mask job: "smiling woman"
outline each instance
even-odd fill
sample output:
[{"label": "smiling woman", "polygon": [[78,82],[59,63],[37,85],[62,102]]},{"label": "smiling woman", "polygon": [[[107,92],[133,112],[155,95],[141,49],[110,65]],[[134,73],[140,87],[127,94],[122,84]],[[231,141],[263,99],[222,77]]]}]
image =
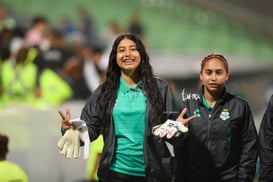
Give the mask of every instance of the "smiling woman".
[{"label": "smiling woman", "polygon": [[[170,87],[166,81],[155,77],[152,71],[149,58],[144,45],[139,37],[133,34],[128,33],[119,35],[113,43],[109,58],[109,62],[105,78],[102,83],[93,93],[91,97],[84,107],[80,118],[87,123],[90,140],[94,141],[101,133],[104,139],[104,147],[102,151],[98,172],[99,181],[116,182],[153,182],[172,181],[175,176],[173,157],[168,149],[165,142],[152,134],[152,130],[153,126],[164,123],[168,119],[175,119],[178,114],[177,106]],[[71,117],[69,107],[66,107],[66,115],[60,111],[62,118],[62,126],[63,130],[71,130],[73,126],[70,121]],[[186,119],[181,119],[182,123]]]},{"label": "smiling woman", "polygon": [[136,43],[131,40],[126,38],[121,41],[117,49],[117,63],[121,70],[121,75],[130,86],[135,86],[138,79],[138,74],[136,71],[139,66],[141,62],[141,58],[138,49],[137,51]]}]

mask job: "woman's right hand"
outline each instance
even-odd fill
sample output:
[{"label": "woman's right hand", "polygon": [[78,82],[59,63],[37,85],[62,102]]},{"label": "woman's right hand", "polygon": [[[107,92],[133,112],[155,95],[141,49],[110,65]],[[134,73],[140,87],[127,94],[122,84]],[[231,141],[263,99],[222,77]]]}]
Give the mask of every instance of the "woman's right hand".
[{"label": "woman's right hand", "polygon": [[67,105],[65,108],[66,111],[65,115],[60,109],[58,112],[60,115],[62,119],[62,127],[65,131],[66,130],[73,128],[73,126],[70,120],[71,118],[70,109]]},{"label": "woman's right hand", "polygon": [[191,116],[185,119],[184,116],[186,114],[187,110],[187,108],[183,108],[183,109],[176,120],[176,121],[180,121],[181,122],[187,127],[188,127],[188,123],[195,118],[197,117],[194,115]]}]

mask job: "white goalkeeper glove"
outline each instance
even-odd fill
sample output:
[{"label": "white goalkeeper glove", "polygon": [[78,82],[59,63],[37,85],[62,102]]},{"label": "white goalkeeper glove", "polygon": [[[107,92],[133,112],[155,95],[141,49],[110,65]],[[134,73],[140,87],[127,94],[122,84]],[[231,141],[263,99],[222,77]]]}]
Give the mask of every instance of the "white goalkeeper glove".
[{"label": "white goalkeeper glove", "polygon": [[80,156],[80,141],[83,141],[84,143],[84,159],[88,158],[89,156],[89,146],[90,142],[89,138],[88,131],[85,121],[81,120],[78,118],[76,119],[70,120],[72,123],[74,127],[74,129],[68,129],[58,142],[57,145],[60,150],[60,153],[69,159],[72,158],[79,158]]},{"label": "white goalkeeper glove", "polygon": [[70,159],[71,158],[79,158],[80,154],[80,132],[76,129],[68,129],[58,142],[57,145],[60,150],[60,153],[65,156],[65,157]]},{"label": "white goalkeeper glove", "polygon": [[177,137],[178,136],[182,133],[184,133],[188,132],[188,128],[180,121],[175,121],[168,119],[168,120],[163,123],[164,124],[157,125],[153,127],[152,132],[155,136],[160,136],[158,137],[162,138],[166,136],[169,139],[173,137],[173,136]]}]

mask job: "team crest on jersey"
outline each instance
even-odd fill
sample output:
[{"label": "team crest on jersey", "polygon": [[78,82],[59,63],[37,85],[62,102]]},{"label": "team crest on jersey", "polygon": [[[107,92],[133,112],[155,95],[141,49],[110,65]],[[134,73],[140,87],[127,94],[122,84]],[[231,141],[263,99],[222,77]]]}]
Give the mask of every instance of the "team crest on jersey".
[{"label": "team crest on jersey", "polygon": [[223,110],[220,115],[220,118],[225,121],[226,120],[230,118],[230,113],[228,109],[223,109]]},{"label": "team crest on jersey", "polygon": [[192,113],[197,117],[201,117],[200,110],[201,109],[197,109]]}]

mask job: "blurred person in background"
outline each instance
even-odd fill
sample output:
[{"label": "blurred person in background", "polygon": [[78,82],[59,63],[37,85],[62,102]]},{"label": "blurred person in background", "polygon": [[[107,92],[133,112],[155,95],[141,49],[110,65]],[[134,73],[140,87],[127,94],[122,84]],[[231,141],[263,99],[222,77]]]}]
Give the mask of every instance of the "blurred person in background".
[{"label": "blurred person in background", "polygon": [[259,134],[259,157],[260,163],[259,178],[259,182],[266,182],[273,181],[273,96],[271,92],[271,96],[269,100],[265,111],[263,115],[260,127]]},{"label": "blurred person in background", "polygon": [[24,35],[24,32],[22,28],[20,27],[14,27],[16,28],[12,29],[5,28],[0,31],[0,58],[2,61],[8,59],[14,59],[15,56],[18,49],[23,46],[22,43],[22,39]]},{"label": "blurred person in background", "polygon": [[17,164],[13,162],[7,160],[7,155],[9,151],[8,145],[9,143],[9,137],[0,133],[0,181],[3,182],[28,182],[28,177],[24,169]]},{"label": "blurred person in background", "polygon": [[10,56],[10,42],[12,38],[12,33],[10,29],[5,28],[0,31],[0,107],[3,103],[2,98],[3,91],[2,80],[3,76],[2,65],[5,59],[6,61]]},{"label": "blurred person in background", "polygon": [[39,92],[36,92],[36,76],[35,76],[37,72],[36,66],[32,63],[27,62],[28,49],[23,47],[19,47],[17,51],[13,53],[15,59],[9,59],[5,60],[2,64],[2,75],[1,79],[3,93],[2,94],[2,98],[4,103],[23,102],[31,102],[36,98],[34,97],[39,97]]},{"label": "blurred person in background", "polygon": [[73,57],[68,60],[67,60],[62,69],[60,73],[60,76],[68,83],[71,88],[73,92],[72,97],[69,99],[76,100],[85,100],[89,98],[92,92],[90,91],[88,87],[85,79],[83,73],[83,68],[84,64],[82,59],[78,57]]},{"label": "blurred person in background", "polygon": [[[100,64],[101,58],[103,54],[103,50],[104,49],[99,46],[95,46],[84,45],[82,49],[82,56],[84,63],[83,73],[88,87],[92,94],[94,91],[99,85],[103,76],[106,71],[100,68]],[[99,180],[97,175],[99,164],[100,159],[103,147],[103,138],[101,134],[99,137],[90,144],[90,154],[88,159],[86,168],[87,180],[89,182],[98,182],[98,179]]]},{"label": "blurred person in background", "polygon": [[83,59],[83,75],[89,89],[92,92],[98,87],[101,81],[102,75],[106,72],[105,68],[104,70],[100,68],[100,62],[104,51],[101,47],[97,46],[93,46],[85,45],[82,49],[82,53],[81,55]]},{"label": "blurred person in background", "polygon": [[99,69],[105,70],[107,69],[109,60],[109,55],[111,51],[112,47],[112,45],[117,36],[118,36],[123,33],[124,33],[124,29],[117,20],[109,20],[107,26],[103,29],[101,34],[100,36],[102,40],[101,39],[103,46],[104,44],[105,50],[102,56],[101,60],[98,65],[101,68]]},{"label": "blurred person in background", "polygon": [[45,33],[48,27],[48,21],[46,17],[42,16],[37,16],[33,18],[31,25],[31,27],[27,29],[24,39],[24,43],[26,47],[39,47],[42,42],[43,42]]},{"label": "blurred person in background", "polygon": [[84,5],[82,5],[78,7],[78,9],[80,17],[80,30],[83,34],[84,38],[86,44],[93,45],[96,43],[97,39],[95,29],[95,22],[93,17],[89,9]]},{"label": "blurred person in background", "polygon": [[71,37],[70,37],[66,45],[66,48],[74,54],[74,56],[69,58],[64,64],[60,73],[60,76],[69,84],[73,91],[73,95],[71,99],[84,100],[90,97],[92,91],[89,89],[87,81],[84,74],[84,68],[85,60],[89,57],[88,52],[88,50],[85,43],[84,37],[80,34],[75,34]]},{"label": "blurred person in background", "polygon": [[200,73],[201,89],[199,94],[188,93],[187,97],[182,100],[182,108],[187,108],[186,116],[194,115],[197,117],[188,124],[189,132],[184,135],[183,145],[179,148],[179,144],[175,146],[175,154],[177,158],[178,168],[178,181],[192,182],[209,181],[218,182],[222,181],[229,182],[253,182],[258,154],[258,140],[257,133],[253,119],[252,113],[248,103],[243,99],[228,92],[225,83],[229,78],[229,71],[228,62],[223,55],[217,53],[213,53],[208,55],[202,60]]},{"label": "blurred person in background", "polygon": [[[166,81],[162,79],[154,77],[147,52],[141,40],[135,34],[126,33],[118,36],[114,42],[109,57],[109,64],[104,81],[101,84],[94,92],[84,107],[80,118],[86,122],[88,129],[90,141],[93,141],[98,138],[101,133],[103,136],[104,144],[99,164],[98,175],[100,181],[115,182],[157,182],[170,181],[174,178],[173,158],[165,142],[152,134],[152,127],[158,124],[165,122],[167,118],[177,117],[178,113],[177,106],[170,87]],[[59,111],[62,118],[62,132],[69,133],[73,127],[71,121],[70,108],[66,106],[66,113]],[[182,122],[187,120],[182,118]]]},{"label": "blurred person in background", "polygon": [[13,33],[5,52],[1,50],[1,56],[0,89],[1,101],[2,105],[14,103],[26,103],[30,104],[34,106],[51,105],[59,104],[71,97],[72,93],[71,89],[67,83],[57,74],[47,68],[43,65],[43,71],[39,71],[39,65],[38,69],[35,61],[36,56],[40,55],[43,51],[39,47],[33,48],[28,48],[24,47],[23,35],[22,30],[18,29],[13,29]]},{"label": "blurred person in background", "polygon": [[79,29],[74,23],[69,16],[63,16],[61,19],[59,24],[60,24],[59,26],[61,31],[65,37],[66,37],[74,33],[79,31]]},{"label": "blurred person in background", "polygon": [[4,62],[9,61],[13,64],[15,63],[16,55],[18,51],[22,46],[22,37],[23,32],[21,28],[20,27],[16,27],[13,29],[3,28],[0,32],[0,100],[1,106],[4,104],[3,97],[2,98],[3,92],[3,81],[4,77],[3,72],[3,64],[5,65],[6,63]]},{"label": "blurred person in background", "polygon": [[138,11],[133,11],[131,15],[129,24],[128,29],[129,32],[135,34],[141,38],[143,42],[144,40],[145,42],[145,36],[144,27],[140,19],[140,15]]},{"label": "blurred person in background", "polygon": [[[66,100],[77,99],[85,99],[89,97],[91,93],[88,89],[85,81],[83,77],[83,62],[80,54],[79,53],[82,49],[82,41],[74,40],[68,44],[66,44],[64,35],[60,30],[54,29],[48,29],[45,34],[43,44],[41,44],[41,48],[37,56],[35,57],[34,62],[38,68],[38,83],[42,87],[42,96],[46,96],[45,100],[55,104],[59,104]],[[48,83],[50,79],[51,84]]]},{"label": "blurred person in background", "polygon": [[[74,61],[74,67],[72,64],[72,59],[65,63],[65,67],[61,75],[66,75],[63,76],[70,85],[70,86],[74,88],[74,93],[71,99],[85,99],[89,98],[94,91],[99,85],[101,81],[102,77],[106,70],[100,70],[100,60],[103,53],[103,49],[101,47],[97,46],[83,45],[80,52],[81,53],[80,58],[81,56],[83,62],[81,64],[81,61],[76,59]],[[90,148],[90,154],[86,164],[86,178],[88,182],[97,182],[98,180],[97,172],[98,168],[103,145],[103,140],[101,134],[96,140],[91,143]],[[83,71],[82,78],[80,75],[82,71]],[[73,76],[72,72],[77,73]],[[86,85],[83,84],[85,80]],[[80,181],[86,181],[85,179]],[[83,65],[83,70],[82,70]]]},{"label": "blurred person in background", "polygon": [[13,32],[12,30],[7,28],[3,28],[0,32],[0,57],[1,61],[6,59],[9,58],[10,54],[10,46],[13,36]]},{"label": "blurred person in background", "polygon": [[103,43],[104,44],[106,48],[111,48],[112,45],[114,41],[118,35],[124,32],[124,28],[122,26],[119,22],[118,20],[112,19],[107,22],[107,26],[103,29],[100,35]]},{"label": "blurred person in background", "polygon": [[65,45],[65,41],[64,36],[62,32],[56,29],[49,29],[45,34],[44,42],[43,42],[40,55],[39,53],[33,62],[38,66],[38,67],[41,72],[44,68],[48,68],[52,70],[58,74],[60,74],[61,70],[62,70],[65,63],[67,61],[71,58],[75,56],[75,53],[71,50],[68,49]]}]

